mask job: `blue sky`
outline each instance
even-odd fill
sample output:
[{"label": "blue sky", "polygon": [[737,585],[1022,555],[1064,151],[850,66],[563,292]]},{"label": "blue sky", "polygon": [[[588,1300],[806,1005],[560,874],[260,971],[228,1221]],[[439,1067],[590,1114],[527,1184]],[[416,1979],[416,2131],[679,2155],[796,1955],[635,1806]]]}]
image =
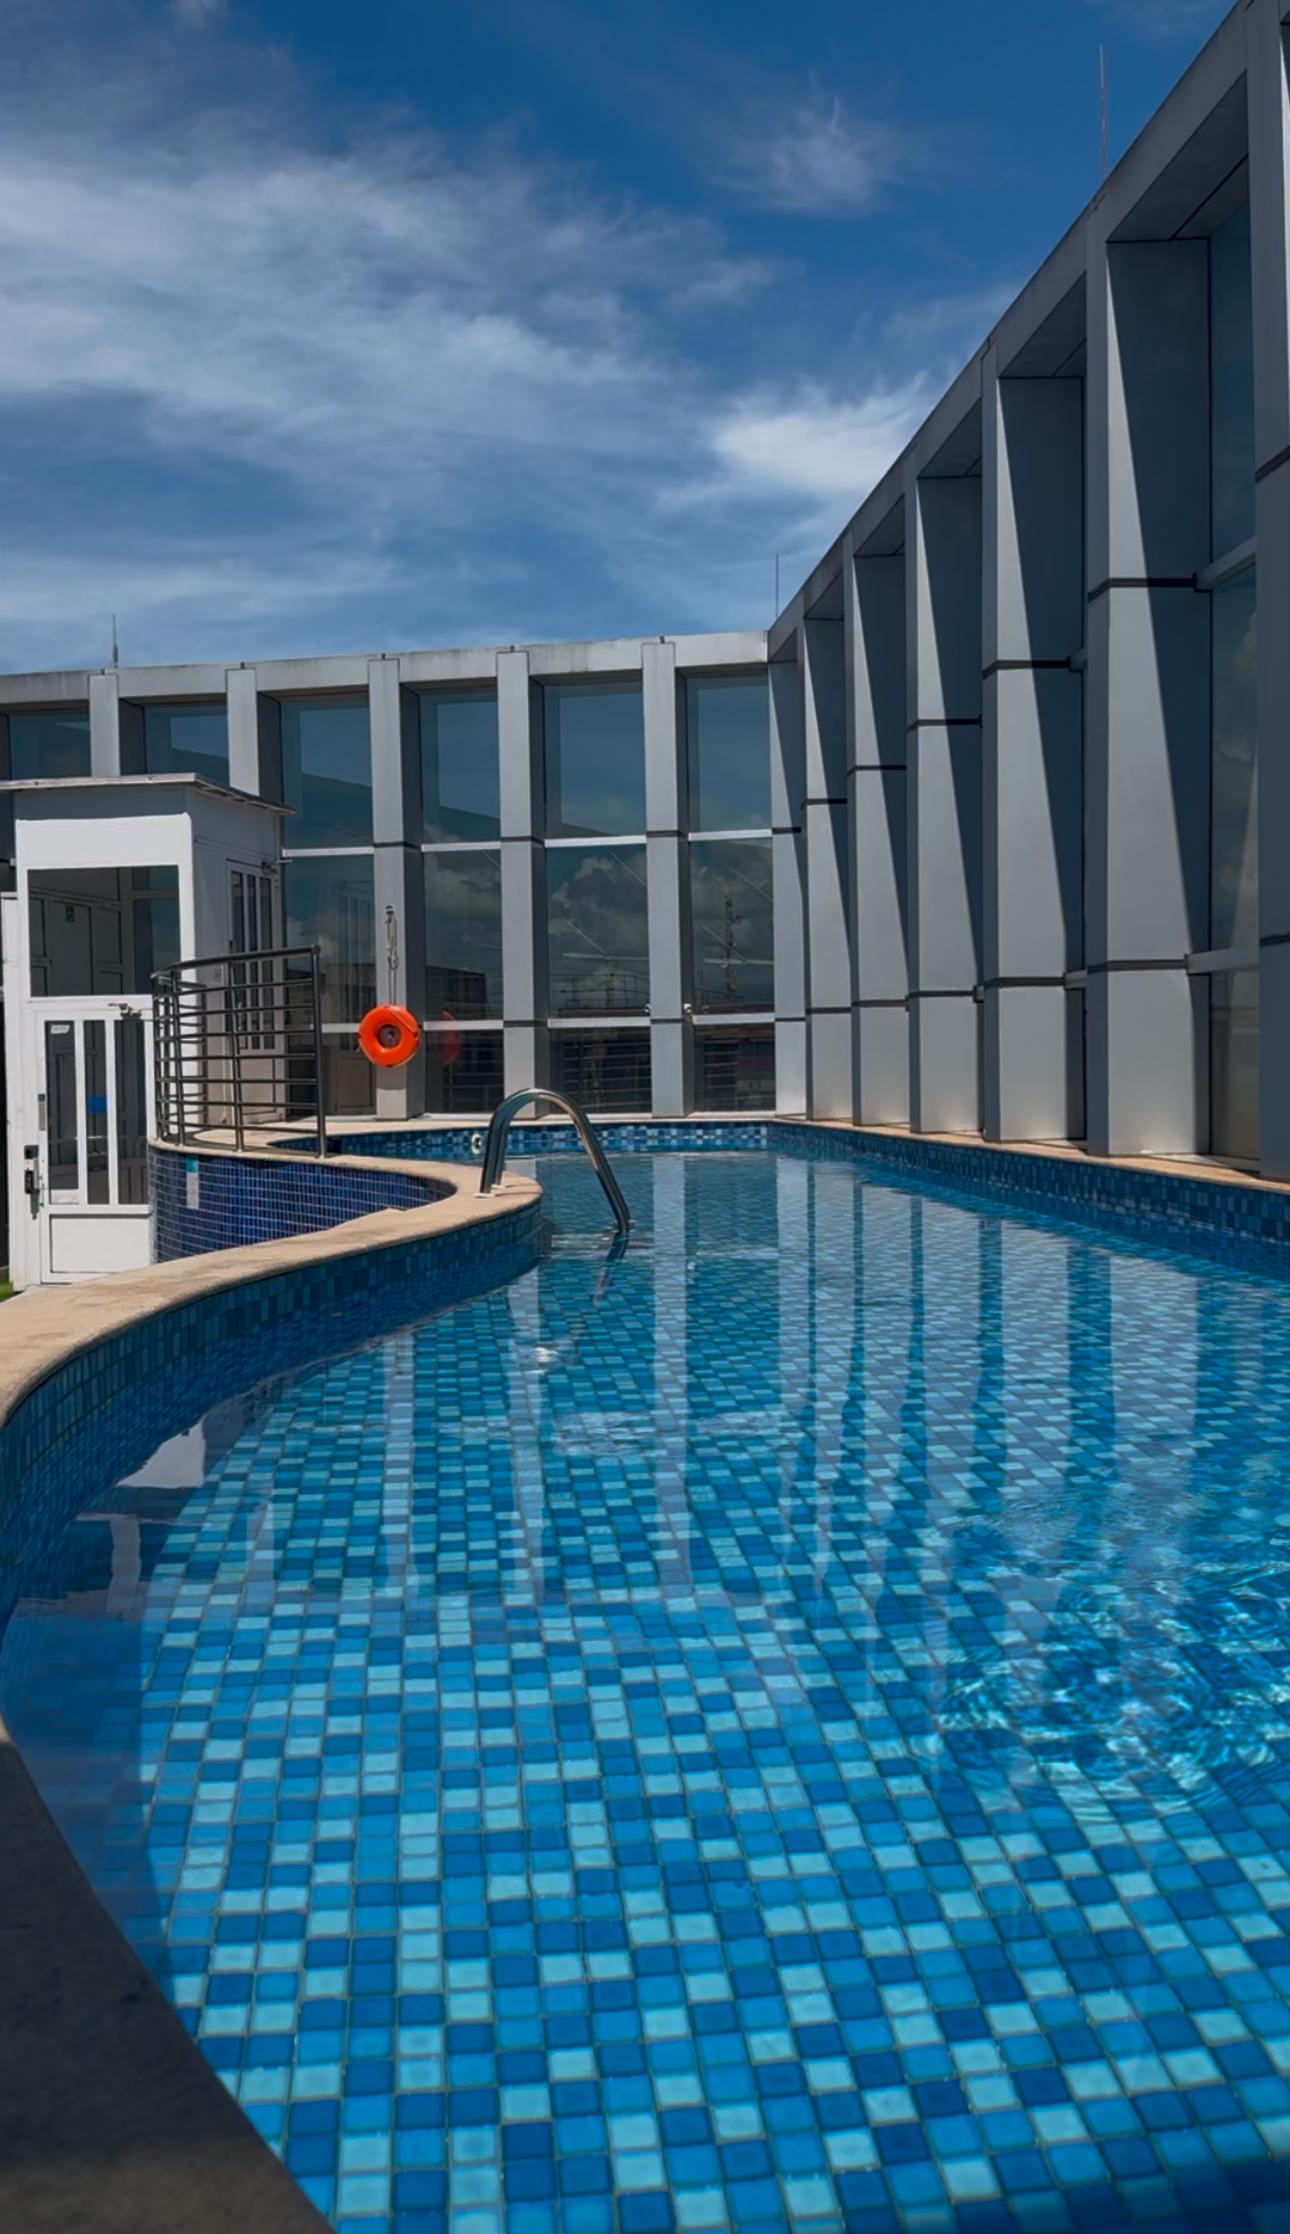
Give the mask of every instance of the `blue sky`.
[{"label": "blue sky", "polygon": [[0,668],[104,663],[114,608],[127,662],[765,625],[776,551],[786,596],[1097,185],[1097,47],[1109,50],[1113,154],[1123,150],[1225,11],[1221,0],[799,0],[658,0],[640,12],[564,0],[111,0],[7,0],[0,52],[7,92],[0,152],[0,515]]}]

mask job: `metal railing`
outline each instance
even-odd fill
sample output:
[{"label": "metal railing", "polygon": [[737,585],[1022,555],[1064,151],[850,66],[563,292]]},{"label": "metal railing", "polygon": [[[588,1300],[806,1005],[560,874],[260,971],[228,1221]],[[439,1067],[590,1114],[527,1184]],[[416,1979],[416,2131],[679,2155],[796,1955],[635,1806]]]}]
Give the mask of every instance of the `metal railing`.
[{"label": "metal railing", "polygon": [[216,1131],[232,1132],[241,1150],[250,1131],[272,1129],[310,1116],[318,1155],[327,1155],[323,1062],[322,989],[317,946],[277,948],[181,961],[152,974],[157,1118],[158,1137],[181,1145]]},{"label": "metal railing", "polygon": [[514,1091],[495,1111],[488,1126],[479,1193],[490,1194],[502,1177],[511,1125],[518,1112],[531,1104],[546,1103],[556,1106],[570,1119],[600,1181],[613,1212],[618,1233],[626,1237],[631,1227],[630,1211],[608,1161],[602,1143],[584,1110],[566,1095],[551,1089],[533,1087]]}]

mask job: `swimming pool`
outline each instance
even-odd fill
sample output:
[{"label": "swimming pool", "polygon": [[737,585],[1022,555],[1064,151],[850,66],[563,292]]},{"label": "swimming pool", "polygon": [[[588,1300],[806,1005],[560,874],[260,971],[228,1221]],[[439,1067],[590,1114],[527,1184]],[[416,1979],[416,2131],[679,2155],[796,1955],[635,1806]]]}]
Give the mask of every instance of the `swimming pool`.
[{"label": "swimming pool", "polygon": [[1050,1219],[1026,1219],[850,1164],[714,1151],[625,1157],[618,1167],[638,1222],[626,1256],[607,1260],[595,1178],[564,1155],[538,1164],[556,1223],[550,1254],[506,1288],[210,1407],[120,1485],[102,1484],[29,1575],[0,1653],[0,1706],[89,1876],[258,2125],[343,2234],[656,2234],[654,2230],[1282,2224],[1290,2207],[1290,1493],[1290,1289],[1278,1280]]}]

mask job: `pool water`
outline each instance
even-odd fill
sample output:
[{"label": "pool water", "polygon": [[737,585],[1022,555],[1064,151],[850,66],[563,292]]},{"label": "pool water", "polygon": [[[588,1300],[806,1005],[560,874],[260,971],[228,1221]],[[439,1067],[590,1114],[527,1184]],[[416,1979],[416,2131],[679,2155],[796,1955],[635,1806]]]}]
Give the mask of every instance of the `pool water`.
[{"label": "pool water", "polygon": [[1063,1225],[1000,1215],[857,1168],[761,1153],[622,1157],[637,1226],[625,1257],[607,1258],[595,1179],[566,1156],[539,1164],[556,1231],[545,1261],[504,1290],[220,1403],[119,1485],[87,1485],[88,1505],[28,1577],[0,1657],[0,1704],[89,1876],[267,2139],[343,2234],[650,2234],[702,2230],[1288,2225],[1290,2207],[1290,1286]]}]

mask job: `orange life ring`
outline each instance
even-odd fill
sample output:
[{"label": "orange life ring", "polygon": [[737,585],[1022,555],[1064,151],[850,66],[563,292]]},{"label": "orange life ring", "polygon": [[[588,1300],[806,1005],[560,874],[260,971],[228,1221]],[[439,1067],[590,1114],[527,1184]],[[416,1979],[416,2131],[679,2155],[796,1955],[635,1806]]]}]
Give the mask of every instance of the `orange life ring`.
[{"label": "orange life ring", "polygon": [[370,1010],[359,1025],[358,1036],[360,1048],[372,1064],[384,1068],[402,1067],[416,1055],[422,1036],[420,1027],[410,1012],[399,1006],[384,1003]]}]

